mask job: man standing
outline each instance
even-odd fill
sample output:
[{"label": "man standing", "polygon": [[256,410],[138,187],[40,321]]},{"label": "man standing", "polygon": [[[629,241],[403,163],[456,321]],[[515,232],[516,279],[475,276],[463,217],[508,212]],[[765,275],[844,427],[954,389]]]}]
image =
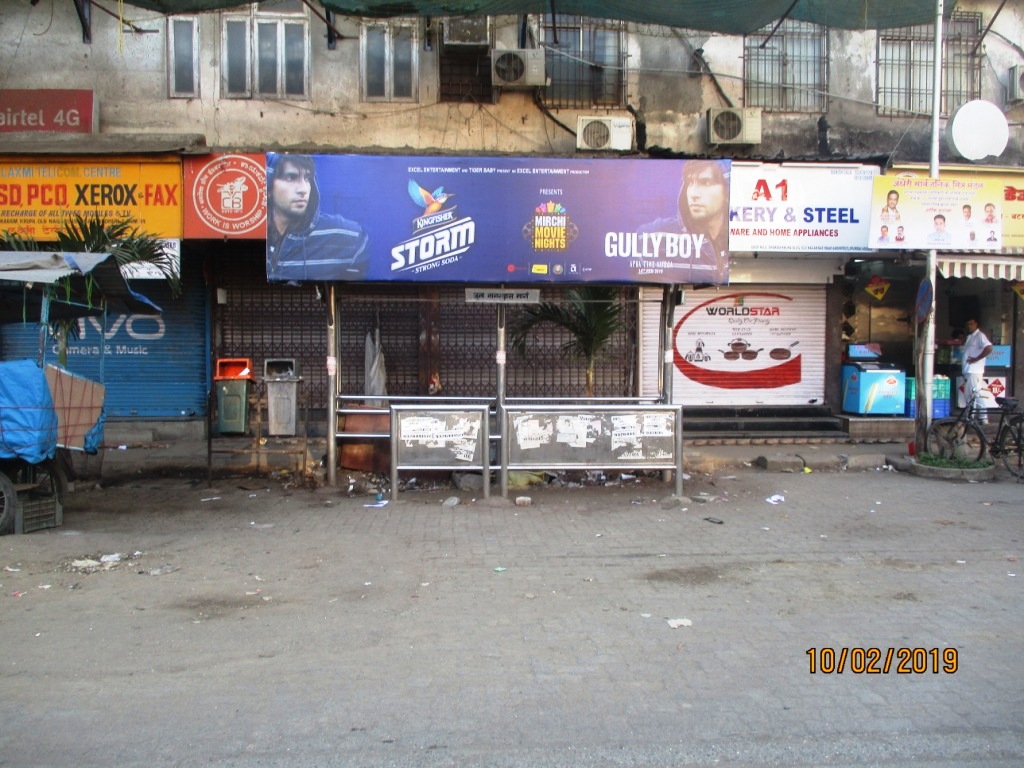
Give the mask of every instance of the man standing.
[{"label": "man standing", "polygon": [[[976,319],[970,318],[964,323],[968,334],[962,348],[962,371],[964,380],[965,392],[969,397],[971,393],[979,392],[983,385],[985,366],[985,358],[992,352],[992,344],[980,329]],[[974,416],[981,423],[987,423],[987,412],[979,397],[976,402]]]},{"label": "man standing", "polygon": [[267,276],[271,281],[316,281],[359,280],[365,278],[367,270],[367,235],[359,224],[340,215],[321,211],[319,190],[316,179],[314,157],[307,155],[282,155],[268,153],[268,168],[267,172],[269,213],[267,227]]}]

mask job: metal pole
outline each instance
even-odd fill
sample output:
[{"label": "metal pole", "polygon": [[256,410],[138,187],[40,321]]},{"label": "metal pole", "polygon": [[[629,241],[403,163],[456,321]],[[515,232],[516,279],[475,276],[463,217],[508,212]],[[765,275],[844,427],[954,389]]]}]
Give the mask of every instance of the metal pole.
[{"label": "metal pole", "polygon": [[337,365],[336,300],[336,292],[334,283],[327,283],[327,292],[328,321],[327,336],[327,349],[328,353],[326,361],[327,371],[327,438],[327,484],[332,487],[336,485],[337,465],[337,400],[338,388]]},{"label": "metal pole", "polygon": [[[502,497],[507,497],[508,489],[508,465],[506,448],[508,436],[506,432],[506,419],[504,410],[506,397],[507,352],[506,347],[506,309],[504,303],[498,303],[497,308],[496,369],[497,409],[500,466],[499,471],[499,484]],[[489,452],[491,446],[487,445],[485,449]]]},{"label": "metal pole", "polygon": [[[919,408],[918,417],[915,422],[915,438],[918,451],[922,453],[926,445],[926,435],[932,412],[932,404],[935,332],[935,296],[937,253],[933,248],[927,252],[926,276],[933,288],[931,305],[926,322],[923,343],[922,370],[917,372],[923,391],[918,399]],[[943,65],[943,22],[944,0],[936,0],[934,30],[933,85],[931,136],[931,148],[929,174],[931,178],[940,178],[940,124]]]},{"label": "metal pole", "polygon": [[[660,372],[660,403],[673,404],[673,394],[674,353],[672,335],[677,296],[680,290],[678,285],[671,284],[664,287],[663,293],[660,335],[660,348],[662,355],[662,366]],[[683,422],[681,412],[676,420],[675,427],[677,431],[676,442],[677,469],[675,475],[676,495],[682,495],[683,442],[682,438]],[[663,474],[663,481],[668,483],[673,481],[673,470],[666,470]]]}]

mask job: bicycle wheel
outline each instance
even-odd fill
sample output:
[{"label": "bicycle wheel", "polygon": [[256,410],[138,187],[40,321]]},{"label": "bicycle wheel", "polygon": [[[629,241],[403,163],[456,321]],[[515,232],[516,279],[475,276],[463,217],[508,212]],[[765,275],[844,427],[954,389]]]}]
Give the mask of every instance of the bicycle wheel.
[{"label": "bicycle wheel", "polygon": [[1018,478],[1024,477],[1024,425],[1024,421],[1019,417],[1007,423],[998,436],[995,453],[1002,458],[1004,464],[1011,474]]},{"label": "bicycle wheel", "polygon": [[956,419],[941,419],[932,422],[926,436],[926,449],[929,454],[947,459],[959,459],[967,461],[979,461],[985,453],[985,439],[979,427],[973,423],[960,421]]}]

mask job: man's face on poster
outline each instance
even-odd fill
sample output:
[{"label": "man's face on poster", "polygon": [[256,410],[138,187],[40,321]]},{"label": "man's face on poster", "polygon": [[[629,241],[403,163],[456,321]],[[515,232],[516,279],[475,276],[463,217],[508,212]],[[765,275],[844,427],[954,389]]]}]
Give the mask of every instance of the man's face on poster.
[{"label": "man's face on poster", "polygon": [[710,168],[706,168],[691,179],[686,189],[686,200],[693,223],[705,223],[720,217],[725,207],[727,200],[726,188],[721,178]]},{"label": "man's face on poster", "polygon": [[312,171],[300,167],[286,159],[281,159],[278,171],[275,175],[272,192],[272,202],[276,211],[290,218],[299,219],[305,214],[308,206],[312,184]]}]

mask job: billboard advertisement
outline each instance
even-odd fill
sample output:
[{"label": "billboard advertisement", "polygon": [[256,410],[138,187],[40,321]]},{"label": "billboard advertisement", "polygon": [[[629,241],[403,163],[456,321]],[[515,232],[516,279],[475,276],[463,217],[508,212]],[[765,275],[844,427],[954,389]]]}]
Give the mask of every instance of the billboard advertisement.
[{"label": "billboard advertisement", "polygon": [[485,283],[563,283],[586,282],[727,284],[728,280],[728,214],[730,162],[726,160],[677,160],[301,155],[267,153],[267,276],[270,281],[403,281]]}]

